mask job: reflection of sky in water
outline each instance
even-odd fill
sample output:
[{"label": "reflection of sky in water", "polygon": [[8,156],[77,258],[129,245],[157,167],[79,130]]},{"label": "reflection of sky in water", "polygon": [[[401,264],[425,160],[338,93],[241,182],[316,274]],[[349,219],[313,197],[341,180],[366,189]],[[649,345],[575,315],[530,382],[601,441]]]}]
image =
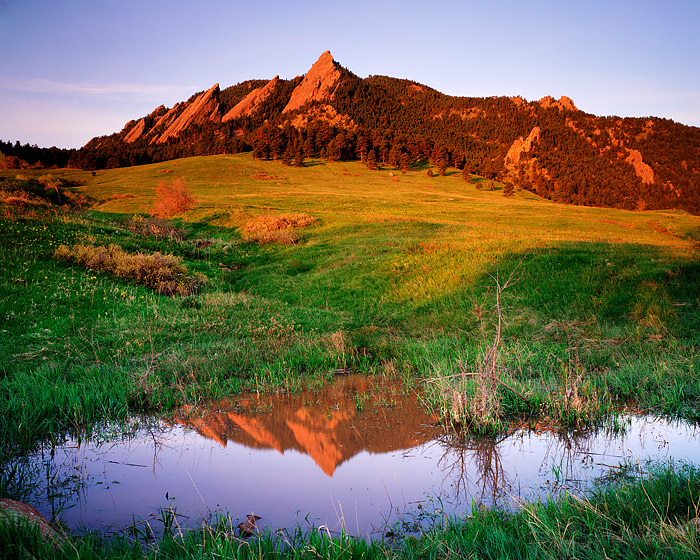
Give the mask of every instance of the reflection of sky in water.
[{"label": "reflection of sky in water", "polygon": [[[689,425],[632,416],[623,436],[614,437],[602,431],[589,437],[561,436],[553,433],[517,431],[506,438],[469,440],[460,445],[448,445],[429,433],[422,444],[380,452],[354,447],[351,454],[342,458],[330,477],[319,465],[319,460],[297,449],[253,448],[234,441],[235,434],[227,427],[225,445],[182,425],[171,426],[161,422],[150,430],[141,430],[134,438],[97,444],[70,442],[55,450],[54,461],[58,481],[77,474],[82,482],[79,492],[69,492],[68,508],[62,514],[69,527],[126,527],[135,519],[146,518],[171,504],[180,515],[180,525],[197,525],[212,512],[230,512],[232,518],[242,520],[251,511],[262,517],[260,524],[273,529],[307,524],[326,525],[332,530],[341,530],[343,519],[346,530],[352,534],[373,532],[404,513],[440,509],[458,515],[470,514],[473,503],[512,505],[517,498],[542,498],[554,491],[580,489],[625,460],[674,459],[700,463],[700,449],[697,430]],[[340,435],[333,440],[335,457],[346,444]],[[362,431],[362,418],[354,418],[351,431]],[[50,508],[45,498],[41,510],[50,514]],[[386,436],[382,448],[392,447]],[[37,499],[47,494],[44,487]]]}]

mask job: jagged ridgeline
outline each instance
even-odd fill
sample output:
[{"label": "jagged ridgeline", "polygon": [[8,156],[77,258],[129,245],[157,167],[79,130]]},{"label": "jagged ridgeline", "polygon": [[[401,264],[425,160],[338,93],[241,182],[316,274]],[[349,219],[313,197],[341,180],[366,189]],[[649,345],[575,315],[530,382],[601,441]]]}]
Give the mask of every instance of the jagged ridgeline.
[{"label": "jagged ridgeline", "polygon": [[519,97],[452,97],[415,82],[381,76],[361,79],[339,65],[327,50],[304,76],[293,79],[251,80],[221,90],[218,84],[169,109],[162,106],[143,118],[128,123],[120,133],[94,139],[74,154],[70,164],[89,169],[119,167],[189,156],[253,151],[254,157],[280,159],[287,163],[307,157],[319,157],[329,160],[356,159],[404,169],[425,159],[442,168],[452,167],[522,188],[557,202],[634,209],[680,208],[700,214],[700,129],[657,117],[639,118],[599,117],[579,111],[571,99],[546,97],[530,103]]}]

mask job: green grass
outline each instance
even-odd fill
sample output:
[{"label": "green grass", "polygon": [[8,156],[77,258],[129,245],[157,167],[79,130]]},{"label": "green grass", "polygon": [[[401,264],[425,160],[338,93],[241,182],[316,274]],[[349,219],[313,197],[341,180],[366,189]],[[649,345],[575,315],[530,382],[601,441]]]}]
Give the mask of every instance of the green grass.
[{"label": "green grass", "polygon": [[[500,190],[478,190],[455,174],[428,179],[424,172],[369,171],[357,162],[312,162],[301,170],[241,155],[186,159],[139,167],[89,173],[59,169],[51,173],[97,203],[81,213],[40,206],[0,206],[0,432],[0,465],[42,441],[84,431],[101,419],[124,420],[131,411],[165,411],[178,404],[235,393],[245,388],[294,390],[310,379],[319,384],[331,380],[336,369],[401,376],[411,380],[448,376],[475,365],[495,334],[492,274],[505,278],[516,268],[519,280],[506,296],[499,372],[525,399],[501,387],[499,396],[505,415],[544,414],[563,424],[601,421],[610,408],[629,402],[658,413],[700,419],[700,264],[698,257],[700,218],[681,212],[636,212],[555,205],[522,191],[506,199]],[[180,258],[188,271],[204,274],[208,282],[199,295],[169,298],[142,286],[53,258],[61,244],[117,245],[129,253],[167,253]],[[453,546],[464,553],[500,557],[540,542],[570,542],[564,526],[538,525],[525,517],[490,513],[460,533],[435,533],[389,554],[426,558],[447,556]],[[199,203],[176,219],[177,235],[141,235],[131,216],[151,212],[158,182],[180,177]],[[244,242],[242,228],[258,216],[305,213],[318,221],[294,232],[292,244]],[[352,542],[333,544],[309,534],[301,537],[294,554],[336,557],[384,554],[385,549]],[[159,555],[203,556],[202,535],[189,535],[186,541],[163,541]],[[260,551],[219,536],[209,542],[215,552],[260,555]],[[0,475],[0,495],[22,497],[24,483],[4,468]],[[548,545],[531,557],[575,557],[577,539],[568,550]],[[144,550],[124,544],[103,552],[114,557],[143,557]],[[102,554],[103,541],[86,539],[77,544],[86,557]],[[572,407],[566,396],[574,386],[588,408]],[[550,506],[572,516],[577,502]],[[613,538],[607,544],[592,540],[602,550],[616,550]],[[272,555],[278,545],[265,540],[264,553]],[[646,546],[650,533],[643,529],[637,547]],[[277,177],[271,181],[253,177],[261,173]]]},{"label": "green grass", "polygon": [[[636,212],[555,205],[522,191],[506,199],[500,190],[478,190],[455,174],[428,179],[423,172],[370,172],[357,162],[324,163],[316,160],[299,170],[241,155],[183,159],[154,165],[90,173],[74,170],[55,170],[55,176],[97,202],[89,213],[6,207],[0,220],[0,317],[4,317],[0,342],[0,391],[11,447],[25,448],[66,429],[78,429],[103,416],[122,417],[130,410],[165,409],[181,402],[239,391],[243,386],[294,387],[307,378],[330,379],[335,369],[348,367],[368,373],[393,372],[415,379],[455,374],[460,364],[473,365],[494,333],[493,274],[507,275],[516,268],[519,281],[507,295],[501,366],[507,381],[528,397],[526,401],[503,390],[505,413],[522,414],[544,411],[566,423],[578,421],[559,406],[572,366],[583,370],[582,387],[599,399],[601,409],[629,400],[659,412],[697,418],[700,400],[698,344],[700,280],[697,246],[700,218],[681,212]],[[57,246],[78,244],[118,245],[128,252],[159,252],[179,257],[188,270],[206,275],[208,283],[202,294],[184,299],[163,297],[148,289],[53,259]],[[133,213],[149,213],[159,181],[181,177],[199,204],[178,218],[185,240],[140,235],[128,228]],[[261,245],[241,241],[242,228],[258,215],[305,213],[319,221],[298,231],[299,243]],[[346,342],[341,350],[333,341],[340,336]]]}]

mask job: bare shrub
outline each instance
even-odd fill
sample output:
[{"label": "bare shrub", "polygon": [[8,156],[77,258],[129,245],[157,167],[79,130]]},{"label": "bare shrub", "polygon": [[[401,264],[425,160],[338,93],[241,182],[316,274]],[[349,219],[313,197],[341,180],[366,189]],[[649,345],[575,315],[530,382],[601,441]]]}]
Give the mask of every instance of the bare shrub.
[{"label": "bare shrub", "polygon": [[85,195],[68,190],[79,185],[76,183],[49,175],[44,175],[38,178],[29,178],[19,175],[14,178],[0,178],[0,202],[8,205],[19,206],[60,206],[70,209],[79,209],[89,205],[90,201]]},{"label": "bare shrub", "polygon": [[180,213],[187,211],[195,207],[197,202],[196,198],[192,195],[186,187],[184,177],[174,179],[170,184],[164,181],[158,184],[155,191],[155,202],[151,214],[156,217],[163,218],[168,218]]},{"label": "bare shrub", "polygon": [[261,244],[279,243],[282,244],[295,244],[299,242],[301,238],[300,234],[296,230],[302,228],[310,227],[316,224],[318,220],[314,217],[305,213],[286,213],[284,214],[267,214],[259,216],[248,221],[242,228],[242,235],[244,240]]},{"label": "bare shrub", "polygon": [[126,253],[119,245],[100,246],[84,245],[77,244],[70,248],[64,245],[59,246],[53,255],[56,259],[77,264],[86,268],[110,273],[119,278],[131,280],[155,290],[160,294],[185,296],[195,294],[206,282],[206,278],[198,273],[190,274],[179,258],[172,255],[164,255],[160,253],[146,254],[141,253],[135,254]]},{"label": "bare shrub", "polygon": [[146,217],[136,214],[129,218],[124,220],[123,224],[126,229],[139,235],[154,237],[157,239],[169,239],[175,241],[181,241],[185,238],[185,233],[183,229],[177,227],[170,222],[164,219],[155,217]]},{"label": "bare shrub", "polygon": [[524,399],[525,397],[503,380],[500,362],[502,340],[503,316],[502,300],[504,292],[514,284],[517,267],[503,284],[498,275],[489,275],[495,284],[495,305],[496,323],[494,337],[490,344],[486,344],[483,317],[480,317],[485,346],[483,354],[471,368],[465,364],[460,364],[459,373],[449,376],[441,376],[428,380],[436,383],[442,408],[441,415],[447,423],[458,429],[465,429],[476,432],[497,431],[501,417],[501,400],[498,389],[504,387]]},{"label": "bare shrub", "polygon": [[252,178],[260,180],[285,180],[286,178],[287,177],[281,176],[277,176],[270,174],[262,172],[254,174],[250,176],[252,177]]}]

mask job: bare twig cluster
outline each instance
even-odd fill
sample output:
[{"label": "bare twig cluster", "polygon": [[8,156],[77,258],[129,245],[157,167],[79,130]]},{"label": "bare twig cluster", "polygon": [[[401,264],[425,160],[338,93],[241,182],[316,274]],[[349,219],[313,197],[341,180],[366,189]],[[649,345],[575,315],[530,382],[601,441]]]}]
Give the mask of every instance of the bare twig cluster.
[{"label": "bare twig cluster", "polygon": [[504,293],[513,286],[516,281],[517,266],[503,283],[498,273],[488,274],[495,286],[495,306],[496,324],[493,340],[487,345],[483,318],[481,314],[481,308],[477,308],[486,350],[483,356],[473,369],[461,363],[459,373],[451,376],[442,376],[429,380],[439,383],[443,403],[443,416],[454,426],[466,426],[477,431],[487,431],[496,427],[501,416],[501,402],[498,391],[499,386],[505,388],[524,399],[523,395],[502,379],[500,364],[503,325],[503,303]]}]

